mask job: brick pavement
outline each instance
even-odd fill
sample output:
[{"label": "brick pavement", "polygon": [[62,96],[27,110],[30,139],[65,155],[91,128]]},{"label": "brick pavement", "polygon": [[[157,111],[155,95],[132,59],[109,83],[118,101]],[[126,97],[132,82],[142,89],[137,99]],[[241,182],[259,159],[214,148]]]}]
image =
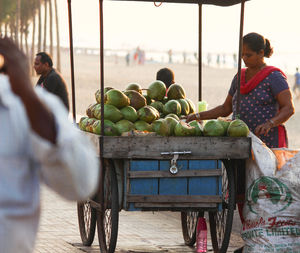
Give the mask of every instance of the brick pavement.
[{"label": "brick pavement", "polygon": [[[118,242],[116,253],[161,253],[166,252],[171,253],[180,252],[184,253],[191,252],[195,250],[184,245],[181,229],[180,214],[176,212],[128,212],[122,211],[120,213]],[[95,253],[99,251],[97,232],[92,247],[86,247],[82,246],[78,227],[76,203],[72,202],[68,202],[64,200],[44,186],[43,185],[41,198],[42,202],[42,210],[40,227],[37,241],[34,253],[64,253],[68,252],[73,253],[79,253],[86,252]],[[238,215],[235,215],[234,227],[228,252],[232,252],[243,243],[238,232]],[[208,238],[208,252],[212,252],[212,248],[210,240]]]}]

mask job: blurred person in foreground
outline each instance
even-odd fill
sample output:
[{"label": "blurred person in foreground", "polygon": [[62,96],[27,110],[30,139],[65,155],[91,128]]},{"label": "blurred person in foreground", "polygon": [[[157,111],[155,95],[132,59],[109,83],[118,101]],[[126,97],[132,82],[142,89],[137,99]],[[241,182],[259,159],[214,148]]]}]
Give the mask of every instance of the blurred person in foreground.
[{"label": "blurred person in foreground", "polygon": [[[241,84],[240,91],[241,95],[240,108],[240,119],[246,123],[251,131],[255,133],[269,148],[274,148],[287,147],[288,143],[286,130],[284,124],[294,113],[294,107],[291,92],[288,85],[286,75],[278,68],[271,66],[267,66],[264,60],[265,57],[269,58],[272,54],[273,50],[268,39],[265,39],[262,35],[255,33],[249,33],[243,37],[242,58],[247,68],[241,70]],[[233,111],[233,118],[236,118],[237,80],[237,74],[233,79],[227,96],[223,104],[209,110],[187,116],[187,122],[197,119],[199,120],[214,119],[220,117],[228,117]]]},{"label": "blurred person in foreground", "polygon": [[0,75],[0,116],[1,120],[0,137],[0,252],[11,253],[28,253],[33,252],[37,233],[40,215],[40,188],[42,182],[68,200],[81,201],[94,194],[98,183],[98,162],[95,151],[85,136],[68,121],[68,113],[65,107],[58,98],[38,87],[34,89],[30,80],[28,60],[10,39],[0,37],[0,53],[4,58],[5,69]]},{"label": "blurred person in foreground", "polygon": [[48,91],[58,96],[62,101],[68,110],[69,110],[69,102],[68,95],[67,86],[65,81],[59,72],[53,68],[53,63],[52,59],[50,55],[44,52],[40,52],[36,54],[36,57],[34,63],[34,68],[36,72],[40,77],[36,85],[46,89]]},{"label": "blurred person in foreground", "polygon": [[164,84],[166,85],[167,91],[168,89],[171,85],[175,83],[174,78],[174,73],[171,69],[167,68],[163,68],[159,70],[156,75],[156,80],[160,80],[160,81],[164,82]]}]

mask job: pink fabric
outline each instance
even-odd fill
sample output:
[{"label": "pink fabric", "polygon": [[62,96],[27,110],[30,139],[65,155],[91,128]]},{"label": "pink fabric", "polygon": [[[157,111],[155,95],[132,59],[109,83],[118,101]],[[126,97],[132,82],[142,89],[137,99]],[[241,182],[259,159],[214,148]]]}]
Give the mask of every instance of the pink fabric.
[{"label": "pink fabric", "polygon": [[283,75],[285,77],[287,76],[278,68],[271,66],[267,66],[261,70],[246,83],[245,77],[246,73],[246,69],[242,69],[241,72],[241,81],[240,90],[241,94],[246,94],[250,92],[252,90],[263,80],[272,72],[276,71],[280,71]]}]

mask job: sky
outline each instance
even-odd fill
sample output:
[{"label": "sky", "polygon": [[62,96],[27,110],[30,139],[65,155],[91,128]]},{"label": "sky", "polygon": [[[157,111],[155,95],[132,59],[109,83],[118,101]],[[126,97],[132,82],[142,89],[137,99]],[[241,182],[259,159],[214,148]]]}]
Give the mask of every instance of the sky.
[{"label": "sky", "polygon": [[[198,5],[192,4],[183,4],[163,3],[157,8],[153,2],[109,1],[104,0],[104,48],[123,49],[134,48],[138,46],[144,49],[163,51],[167,50],[193,52],[197,51],[198,45]],[[300,23],[299,15],[300,7],[300,0],[252,0],[245,3],[245,21],[244,34],[254,31],[260,33],[270,40],[276,51],[283,53],[300,53],[300,34],[298,30]],[[228,7],[209,6],[205,5],[203,9],[203,52],[220,52],[231,53],[238,51],[238,45],[240,10],[240,5]],[[82,47],[99,47],[99,0],[72,0],[73,26],[74,45]],[[60,30],[62,45],[68,46],[68,19],[67,0],[58,0],[60,21]]]}]

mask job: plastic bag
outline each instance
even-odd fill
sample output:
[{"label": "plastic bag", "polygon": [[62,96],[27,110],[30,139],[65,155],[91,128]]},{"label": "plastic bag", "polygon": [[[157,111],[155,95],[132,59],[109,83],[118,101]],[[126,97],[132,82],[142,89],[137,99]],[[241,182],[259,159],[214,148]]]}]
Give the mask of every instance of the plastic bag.
[{"label": "plastic bag", "polygon": [[300,152],[295,150],[281,149],[274,149],[274,152],[264,145],[261,140],[251,133],[253,158],[246,161],[246,200],[243,210],[244,221],[241,234],[245,242],[245,246],[243,252],[252,253],[265,252],[296,253],[300,253],[300,156]]}]

